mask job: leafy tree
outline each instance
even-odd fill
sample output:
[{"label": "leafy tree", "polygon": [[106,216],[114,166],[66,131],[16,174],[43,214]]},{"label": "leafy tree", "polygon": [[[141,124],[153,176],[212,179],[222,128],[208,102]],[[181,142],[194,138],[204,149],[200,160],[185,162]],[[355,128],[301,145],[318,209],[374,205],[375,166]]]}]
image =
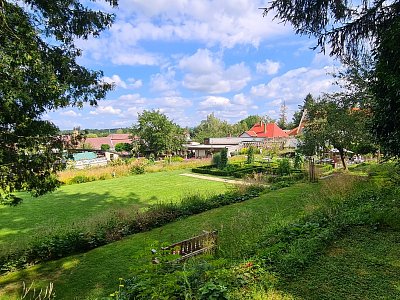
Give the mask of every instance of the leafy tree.
[{"label": "leafy tree", "polygon": [[129,152],[133,149],[133,145],[128,143],[117,143],[115,146],[115,151],[119,152],[123,152],[124,151]]},{"label": "leafy tree", "polygon": [[225,121],[223,121],[214,116],[214,114],[208,115],[206,120],[202,120],[199,126],[193,128],[194,140],[199,142],[203,142],[205,138],[215,137],[213,138],[232,136],[237,136],[246,130],[244,124],[239,122],[238,124],[232,125]]},{"label": "leafy tree", "polygon": [[345,161],[345,149],[353,149],[361,143],[365,143],[371,138],[366,129],[366,124],[369,112],[354,105],[348,95],[336,94],[332,95],[326,95],[311,106],[307,110],[308,119],[307,125],[304,131],[303,140],[303,144],[301,148],[303,153],[310,156],[315,154],[318,149],[329,149],[331,145],[338,150],[344,169],[348,168]]},{"label": "leafy tree", "polygon": [[176,124],[169,120],[165,114],[163,114],[157,110],[146,111],[146,109],[143,113],[138,115],[138,123],[132,126],[132,134],[140,137],[140,151],[143,153],[152,153],[156,156],[163,154],[170,154],[174,151],[179,151],[182,147],[182,145],[185,141],[184,131]]},{"label": "leafy tree", "polygon": [[281,21],[291,23],[297,33],[309,36],[315,36],[317,39],[317,44],[315,48],[320,47],[325,51],[327,44],[330,48],[330,55],[339,57],[356,58],[361,55],[373,45],[374,39],[378,37],[380,31],[394,22],[399,15],[400,11],[400,5],[399,0],[390,1],[380,0],[371,1],[367,0],[358,1],[358,4],[352,1],[340,0],[328,0],[324,1],[306,0],[290,0],[286,1],[274,0],[270,2],[269,7],[264,9],[264,15],[273,12]]},{"label": "leafy tree", "polygon": [[400,64],[400,49],[399,45],[400,37],[400,17],[397,17],[396,21],[389,25],[388,28],[381,32],[378,41],[379,45],[376,52],[376,67],[373,73],[372,80],[372,92],[374,96],[372,103],[372,122],[371,127],[382,148],[382,152],[391,156],[400,156]]},{"label": "leafy tree", "polygon": [[240,121],[238,122],[243,125],[244,125],[244,131],[246,131],[250,129],[254,124],[259,123],[262,119],[262,117],[257,115],[251,115]]},{"label": "leafy tree", "polygon": [[[36,196],[55,189],[59,184],[54,175],[56,171],[62,168],[62,160],[63,138],[57,137],[58,128],[48,121],[42,119],[43,115],[49,110],[73,106],[81,107],[85,102],[95,105],[99,99],[103,99],[112,86],[102,81],[102,72],[89,70],[79,65],[76,60],[82,52],[74,45],[76,40],[96,36],[103,30],[111,25],[114,18],[109,14],[92,10],[84,5],[81,0],[53,1],[25,0],[17,1],[0,0],[0,202],[9,201],[15,203],[17,199],[11,195],[16,190],[26,189]],[[116,6],[117,0],[108,0],[109,5]]]},{"label": "leafy tree", "polygon": [[303,101],[303,104],[298,106],[299,110],[294,113],[292,120],[292,124],[293,128],[299,126],[301,119],[303,115],[304,110],[306,109],[315,102],[312,95],[309,92]]},{"label": "leafy tree", "polygon": [[255,163],[254,162],[255,156],[254,151],[255,153],[255,150],[253,146],[251,146],[248,148],[247,155],[247,159],[246,163],[249,164]]},{"label": "leafy tree", "polygon": [[400,141],[400,123],[397,121],[400,113],[398,95],[400,78],[399,69],[399,49],[398,44],[399,36],[400,0],[391,1],[379,0],[372,1],[362,0],[355,3],[351,1],[341,1],[331,0],[323,1],[303,0],[291,0],[287,1],[273,0],[268,8],[264,9],[264,14],[273,11],[278,18],[293,25],[297,33],[317,37],[317,47],[321,47],[325,51],[326,46],[330,46],[330,54],[341,58],[344,63],[352,65],[356,61],[371,55],[374,62],[372,66],[372,74],[369,78],[370,90],[374,96],[370,99],[370,106],[371,116],[373,120],[371,129],[385,153],[391,156],[399,156],[400,152],[398,145]]},{"label": "leafy tree", "polygon": [[223,169],[227,167],[228,163],[228,150],[229,149],[225,148],[221,150],[220,155],[220,159],[218,168],[221,169]]},{"label": "leafy tree", "polygon": [[101,146],[101,150],[103,151],[107,151],[110,150],[110,145],[106,144],[102,144]]}]

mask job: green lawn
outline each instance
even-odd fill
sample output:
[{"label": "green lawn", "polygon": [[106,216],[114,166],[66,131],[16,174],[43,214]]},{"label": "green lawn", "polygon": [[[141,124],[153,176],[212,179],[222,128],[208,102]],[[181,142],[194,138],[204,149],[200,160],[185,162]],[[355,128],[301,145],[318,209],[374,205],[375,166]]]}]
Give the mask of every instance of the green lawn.
[{"label": "green lawn", "polygon": [[[131,269],[136,265],[151,262],[139,260],[143,255],[149,252],[154,242],[175,242],[197,234],[203,230],[220,229],[220,250],[225,252],[223,256],[237,258],[241,256],[237,249],[237,245],[246,242],[250,245],[256,240],[259,234],[271,230],[275,227],[292,222],[300,216],[312,212],[319,204],[311,202],[313,197],[307,197],[319,188],[319,185],[299,184],[294,186],[265,194],[260,197],[240,203],[216,209],[175,222],[149,232],[137,234],[119,241],[93,250],[84,254],[73,256],[57,261],[41,264],[25,270],[8,274],[0,278],[0,299],[16,299],[14,292],[20,290],[21,281],[41,283],[50,281],[55,283],[57,299],[82,299],[92,296],[104,296],[113,291],[117,286],[119,277],[128,277]],[[258,224],[255,229],[254,224]]]},{"label": "green lawn", "polygon": [[347,233],[345,237],[335,243],[309,268],[298,278],[282,284],[282,290],[296,299],[322,300],[327,299],[368,299],[372,300],[379,299],[400,299],[400,232],[388,229],[374,230],[370,228],[356,227]]},{"label": "green lawn", "polygon": [[159,202],[177,202],[185,195],[198,194],[212,194],[225,192],[229,186],[224,183],[204,180],[178,175],[188,170],[179,170],[175,171],[153,173],[85,183],[63,186],[55,192],[38,198],[33,198],[28,195],[23,195],[24,200],[22,204],[16,207],[0,206],[0,251],[7,251],[7,248],[14,247],[26,243],[37,235],[41,235],[45,232],[51,231],[56,227],[65,227],[93,218],[106,211],[134,205],[139,208]]}]

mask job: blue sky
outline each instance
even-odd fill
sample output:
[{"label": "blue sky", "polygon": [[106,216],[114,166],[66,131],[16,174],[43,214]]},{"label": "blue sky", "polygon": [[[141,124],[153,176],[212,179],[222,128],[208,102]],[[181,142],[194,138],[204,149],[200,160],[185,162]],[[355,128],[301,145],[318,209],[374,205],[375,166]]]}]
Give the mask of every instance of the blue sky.
[{"label": "blue sky", "polygon": [[137,121],[137,115],[144,110],[158,109],[179,125],[192,127],[197,125],[210,113],[232,124],[252,114],[265,115],[278,119],[281,105],[284,101],[288,108],[289,119],[308,93],[315,95],[335,90],[331,73],[336,71],[338,64],[329,57],[310,49],[315,44],[314,40],[296,35],[289,25],[285,26],[271,16],[263,17],[259,7],[264,7],[268,1],[240,0],[155,0],[151,1],[135,0],[120,0],[119,7],[113,10],[106,4],[99,2],[97,8],[115,13],[116,20],[113,26],[96,38],[77,42],[84,53],[78,62],[90,69],[104,71],[104,81],[115,82],[116,88],[96,107],[85,105],[83,109],[71,108],[49,112],[46,117],[62,129],[72,129],[75,125],[84,128],[112,128],[129,127]]}]

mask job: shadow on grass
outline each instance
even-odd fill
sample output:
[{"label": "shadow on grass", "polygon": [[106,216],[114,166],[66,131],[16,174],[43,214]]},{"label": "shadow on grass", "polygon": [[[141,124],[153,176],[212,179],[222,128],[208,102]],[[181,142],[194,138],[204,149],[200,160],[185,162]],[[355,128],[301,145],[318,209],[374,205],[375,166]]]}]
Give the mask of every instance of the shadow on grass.
[{"label": "shadow on grass", "polygon": [[[139,198],[137,194],[131,192],[127,196],[121,197],[113,196],[112,192],[106,192],[101,194],[92,192],[66,193],[61,190],[59,190],[41,199],[29,197],[25,198],[21,205],[14,207],[3,207],[0,211],[0,252],[11,245],[22,243],[26,244],[38,235],[42,236],[53,231],[56,228],[68,228],[72,226],[84,224],[86,222],[125,208],[129,211],[133,210],[137,210],[148,206],[148,201]],[[156,196],[154,201],[157,201]]]}]

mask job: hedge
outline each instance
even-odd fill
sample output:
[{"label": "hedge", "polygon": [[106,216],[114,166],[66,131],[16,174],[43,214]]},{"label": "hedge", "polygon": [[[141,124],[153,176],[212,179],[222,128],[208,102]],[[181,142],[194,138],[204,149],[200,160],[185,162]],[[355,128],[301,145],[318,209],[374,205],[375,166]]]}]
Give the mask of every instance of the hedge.
[{"label": "hedge", "polygon": [[74,254],[85,252],[91,249],[119,240],[124,237],[133,234],[150,230],[154,228],[160,227],[175,220],[222,206],[244,201],[253,198],[258,197],[265,187],[254,185],[246,187],[246,191],[231,191],[224,194],[216,195],[210,197],[192,196],[183,199],[181,203],[159,204],[151,206],[147,211],[138,211],[128,218],[122,219],[116,214],[106,219],[99,220],[92,231],[88,232],[80,228],[70,228],[62,232],[32,242],[24,249],[15,250],[7,254],[0,255],[0,273],[22,268],[45,261],[57,259]]}]

